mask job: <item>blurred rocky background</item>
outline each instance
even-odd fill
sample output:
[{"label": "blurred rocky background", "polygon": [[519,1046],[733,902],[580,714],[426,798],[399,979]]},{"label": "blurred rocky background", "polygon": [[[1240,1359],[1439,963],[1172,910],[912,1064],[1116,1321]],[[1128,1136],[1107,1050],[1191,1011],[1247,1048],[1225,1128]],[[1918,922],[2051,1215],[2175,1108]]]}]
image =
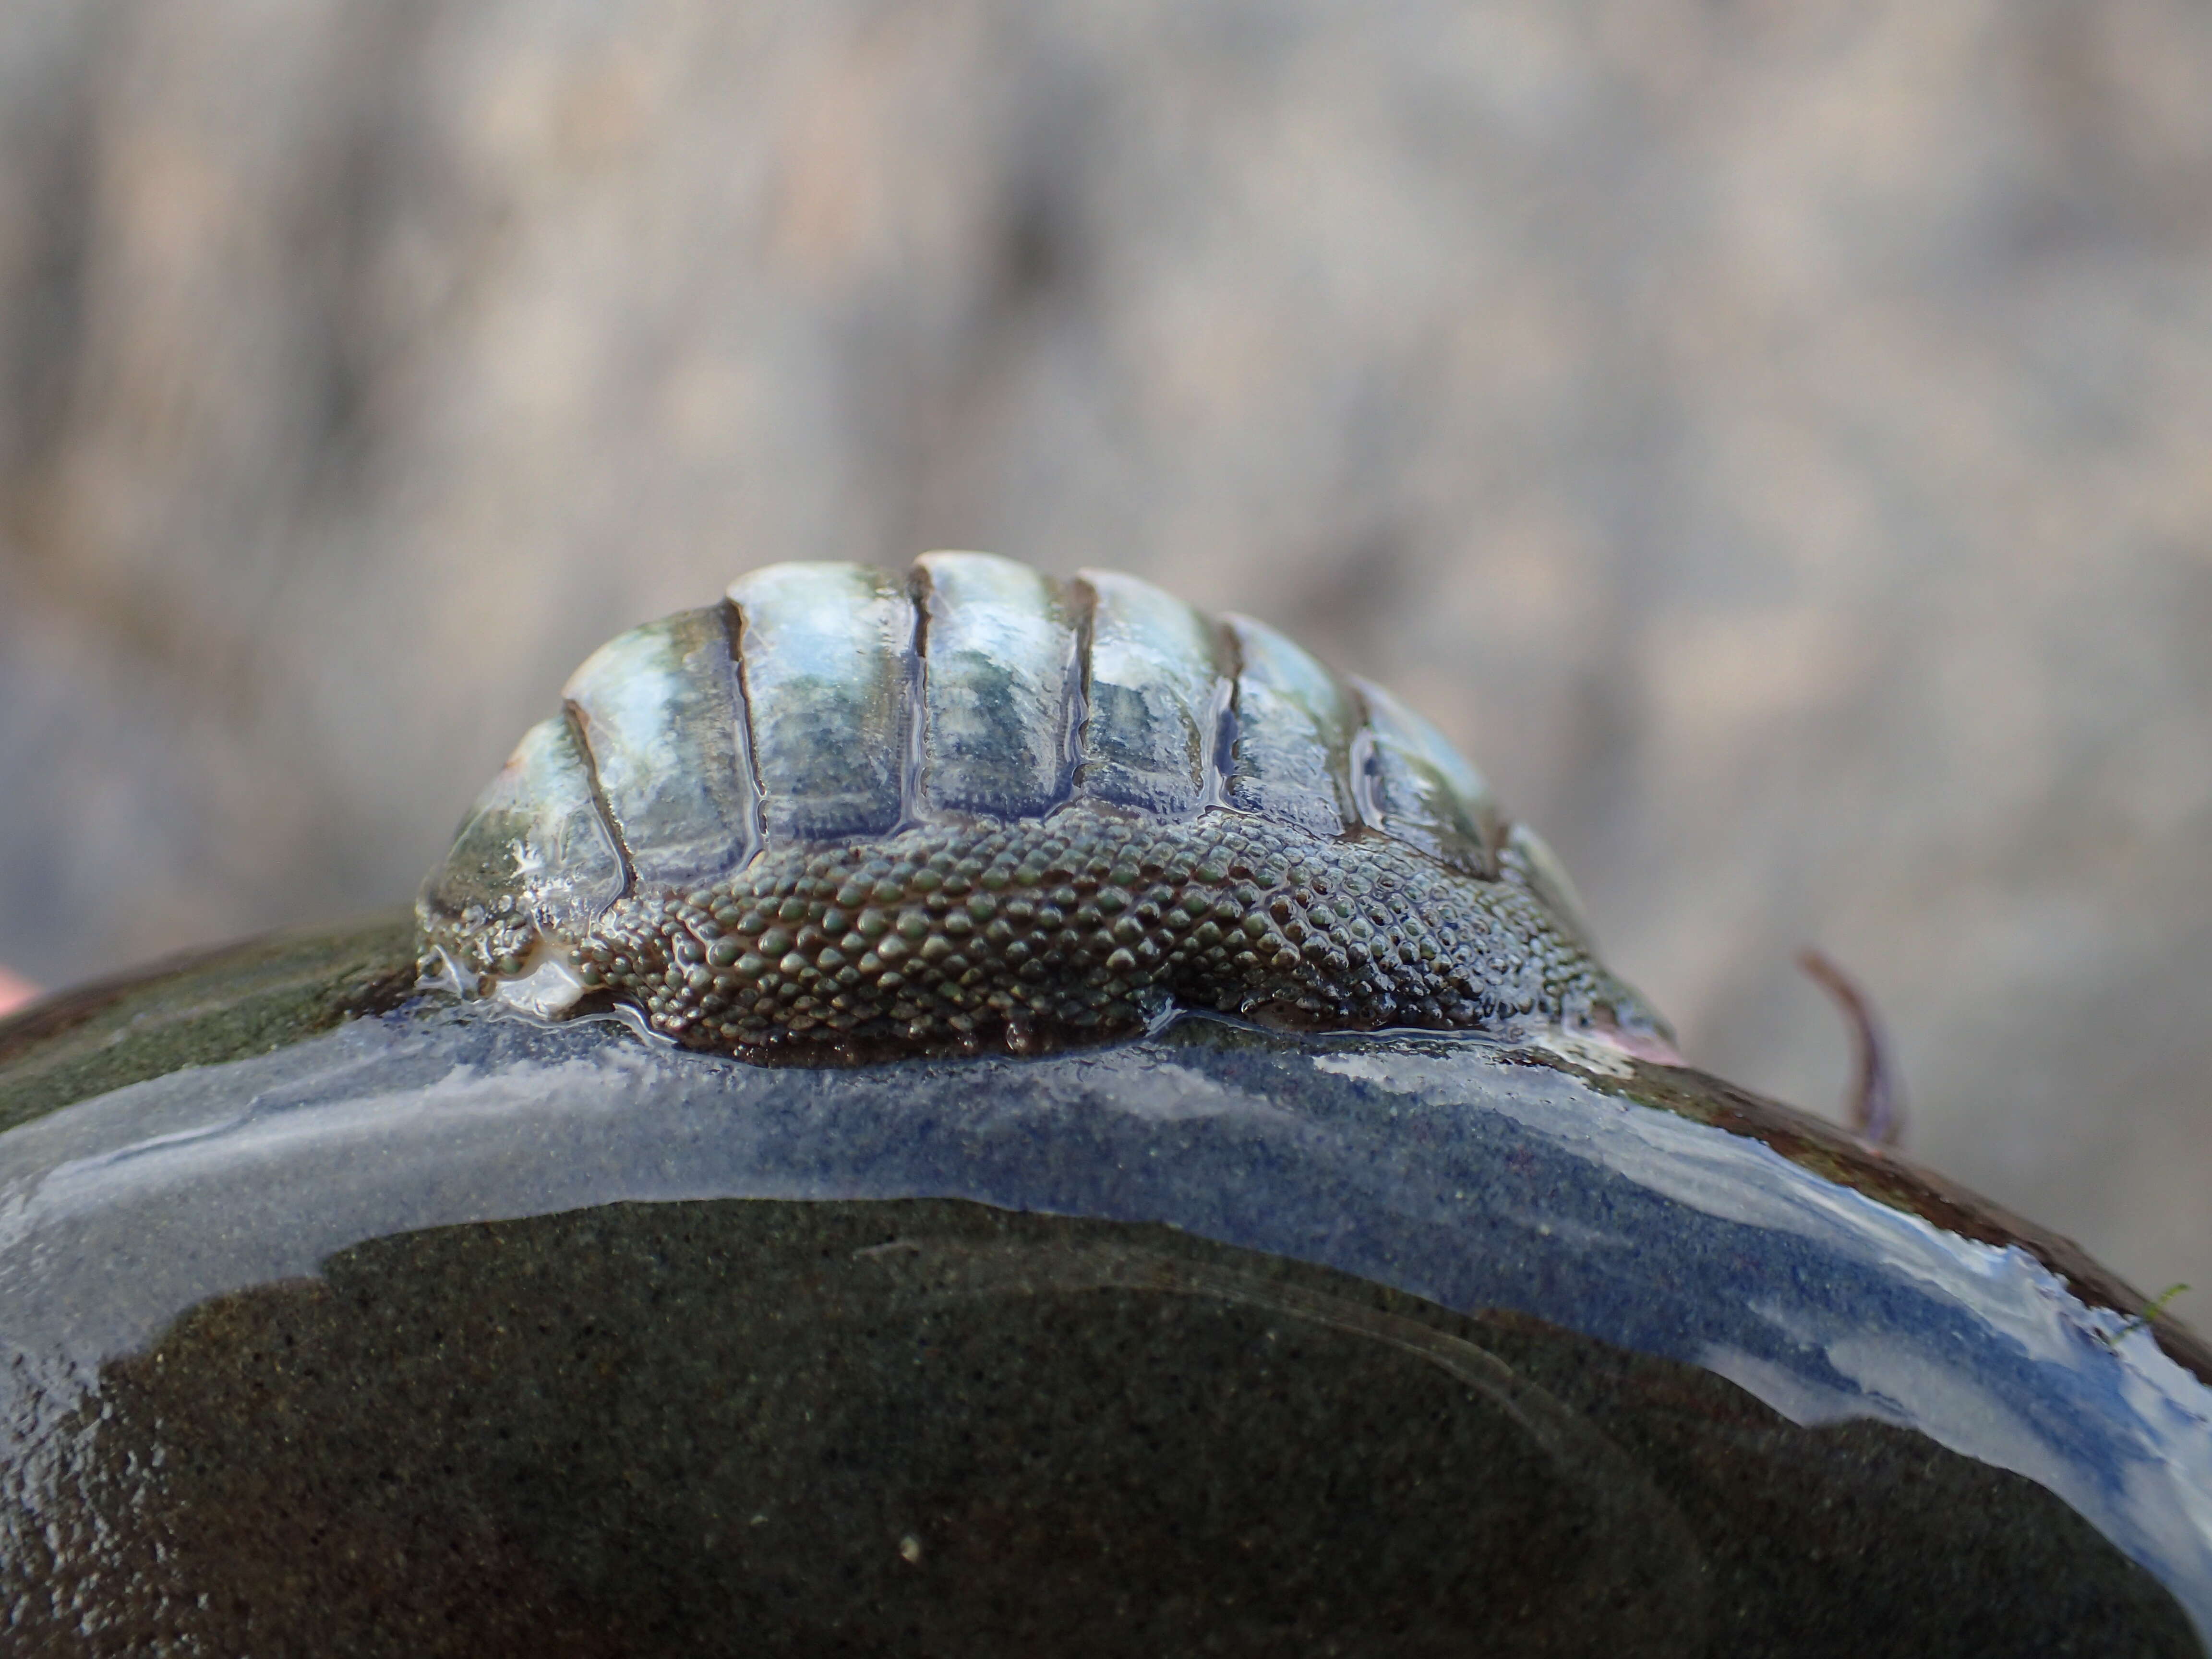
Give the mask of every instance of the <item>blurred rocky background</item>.
[{"label": "blurred rocky background", "polygon": [[1425,707],[1566,855],[1616,963],[1671,1012],[1699,1063],[1830,1112],[1849,1070],[1844,1028],[1791,961],[1816,942],[1857,972],[1891,1016],[1915,1110],[1911,1152],[2081,1239],[2149,1291],[2189,1278],[2185,1316],[2212,1317],[2212,17],[2192,0],[1384,0],[1351,8],[1320,0],[11,0],[0,21],[0,961],[53,985],[191,944],[406,902],[468,799],[587,648],[620,626],[708,598],[753,562],[986,546],[1063,570],[1103,562],[1269,620]]}]

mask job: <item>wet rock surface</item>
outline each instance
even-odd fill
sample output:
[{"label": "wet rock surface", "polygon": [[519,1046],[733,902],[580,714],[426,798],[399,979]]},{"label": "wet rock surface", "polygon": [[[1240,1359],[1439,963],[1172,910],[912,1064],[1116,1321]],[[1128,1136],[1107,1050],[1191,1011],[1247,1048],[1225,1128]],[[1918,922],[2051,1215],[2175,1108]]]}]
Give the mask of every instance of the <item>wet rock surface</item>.
[{"label": "wet rock surface", "polygon": [[1017,1215],[963,1203],[626,1205],[382,1238],[332,1255],[317,1276],[215,1297],[100,1374],[98,1391],[52,1428],[35,1480],[9,1470],[5,1591],[15,1639],[57,1655],[264,1650],[366,1654],[1036,1653],[1387,1651],[1393,1654],[2184,1655],[2199,1650],[2172,1599],[2049,1492],[1887,1424],[1797,1427],[1713,1375],[1593,1342],[1527,1316],[1462,1316],[1358,1279],[1153,1228]]},{"label": "wet rock surface", "polygon": [[1291,1036],[1194,1018],[1144,1041],[1042,1059],[921,1060],[860,1069],[765,1067],[679,1050],[604,1018],[556,1024],[405,994],[404,927],[254,945],[0,1023],[0,1585],[29,1651],[562,1652],[1064,1650],[1747,1653],[2190,1652],[2212,1609],[2212,1397],[2202,1344],[2082,1256],[1904,1164],[1724,1084],[1571,1044],[1555,1051],[1414,1033]]}]

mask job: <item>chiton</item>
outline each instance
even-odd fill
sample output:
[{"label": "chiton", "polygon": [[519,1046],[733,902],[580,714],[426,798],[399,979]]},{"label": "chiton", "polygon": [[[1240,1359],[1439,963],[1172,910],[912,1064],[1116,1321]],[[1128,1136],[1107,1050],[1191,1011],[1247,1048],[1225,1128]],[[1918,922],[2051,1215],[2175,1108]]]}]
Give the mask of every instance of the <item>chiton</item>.
[{"label": "chiton", "polygon": [[546,1017],[615,1006],[685,1046],[757,1058],[860,1061],[905,1053],[1044,1049],[1130,1035],[1190,1009],[1294,1030],[1455,1029],[1514,1037],[1558,1029],[1656,1058],[1671,1054],[1662,1022],[1596,958],[1571,883],[1537,835],[1499,813],[1483,781],[1430,723],[1378,685],[1336,677],[1291,640],[1247,617],[1210,617],[1157,587],[1124,574],[1088,570],[1066,584],[994,555],[935,551],[900,575],[853,563],[782,562],[739,577],[721,603],[635,628],[600,647],[568,681],[562,713],[532,728],[472,809],[417,903],[427,975]]}]

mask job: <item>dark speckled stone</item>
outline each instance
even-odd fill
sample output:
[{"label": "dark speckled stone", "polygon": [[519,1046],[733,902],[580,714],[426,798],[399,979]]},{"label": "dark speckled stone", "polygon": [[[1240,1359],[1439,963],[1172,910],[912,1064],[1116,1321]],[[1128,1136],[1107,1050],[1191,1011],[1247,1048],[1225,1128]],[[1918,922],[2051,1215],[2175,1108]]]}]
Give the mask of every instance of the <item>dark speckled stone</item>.
[{"label": "dark speckled stone", "polygon": [[1797,1428],[1711,1375],[1588,1341],[1526,1316],[1463,1317],[1352,1278],[1148,1227],[1020,1216],[960,1202],[636,1204],[406,1234],[339,1252],[320,1275],[213,1298],[125,1360],[52,1437],[62,1462],[9,1553],[14,1631],[40,1651],[430,1654],[1394,1654],[2181,1655],[2195,1650],[2185,1621],[2158,1584],[2040,1488],[1884,1424]]},{"label": "dark speckled stone", "polygon": [[176,972],[72,994],[0,1028],[0,1650],[57,1655],[775,1653],[2191,1654],[2212,1602],[2212,1403],[2201,1346],[2071,1250],[1914,1169],[1712,1079],[1588,1051],[1415,1035],[1292,1036],[1195,1019],[1141,1042],[1036,1059],[921,1060],[860,1070],[761,1067],[647,1041],[611,1020],[547,1025],[495,1009],[407,1000],[405,928],[370,929],[222,952]]}]

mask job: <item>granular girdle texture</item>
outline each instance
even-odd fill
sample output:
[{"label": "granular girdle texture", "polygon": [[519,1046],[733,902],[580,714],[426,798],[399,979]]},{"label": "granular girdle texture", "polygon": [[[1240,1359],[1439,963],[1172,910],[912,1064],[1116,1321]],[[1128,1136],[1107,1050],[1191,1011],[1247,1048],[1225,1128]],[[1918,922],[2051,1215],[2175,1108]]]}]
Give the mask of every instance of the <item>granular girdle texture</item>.
[{"label": "granular girdle texture", "polygon": [[653,1029],[690,1046],[722,1050],[1000,1047],[1023,1051],[1132,1032],[1174,1006],[1212,1008],[1273,1025],[1508,1029],[1519,1024],[1584,1024],[1632,1008],[1633,996],[1592,962],[1524,893],[1458,876],[1380,836],[1329,841],[1228,811],[1170,823],[1079,805],[1035,823],[920,827],[873,844],[765,854],[738,874],[698,889],[633,893],[600,919],[580,951],[584,984],[636,1003]]}]

